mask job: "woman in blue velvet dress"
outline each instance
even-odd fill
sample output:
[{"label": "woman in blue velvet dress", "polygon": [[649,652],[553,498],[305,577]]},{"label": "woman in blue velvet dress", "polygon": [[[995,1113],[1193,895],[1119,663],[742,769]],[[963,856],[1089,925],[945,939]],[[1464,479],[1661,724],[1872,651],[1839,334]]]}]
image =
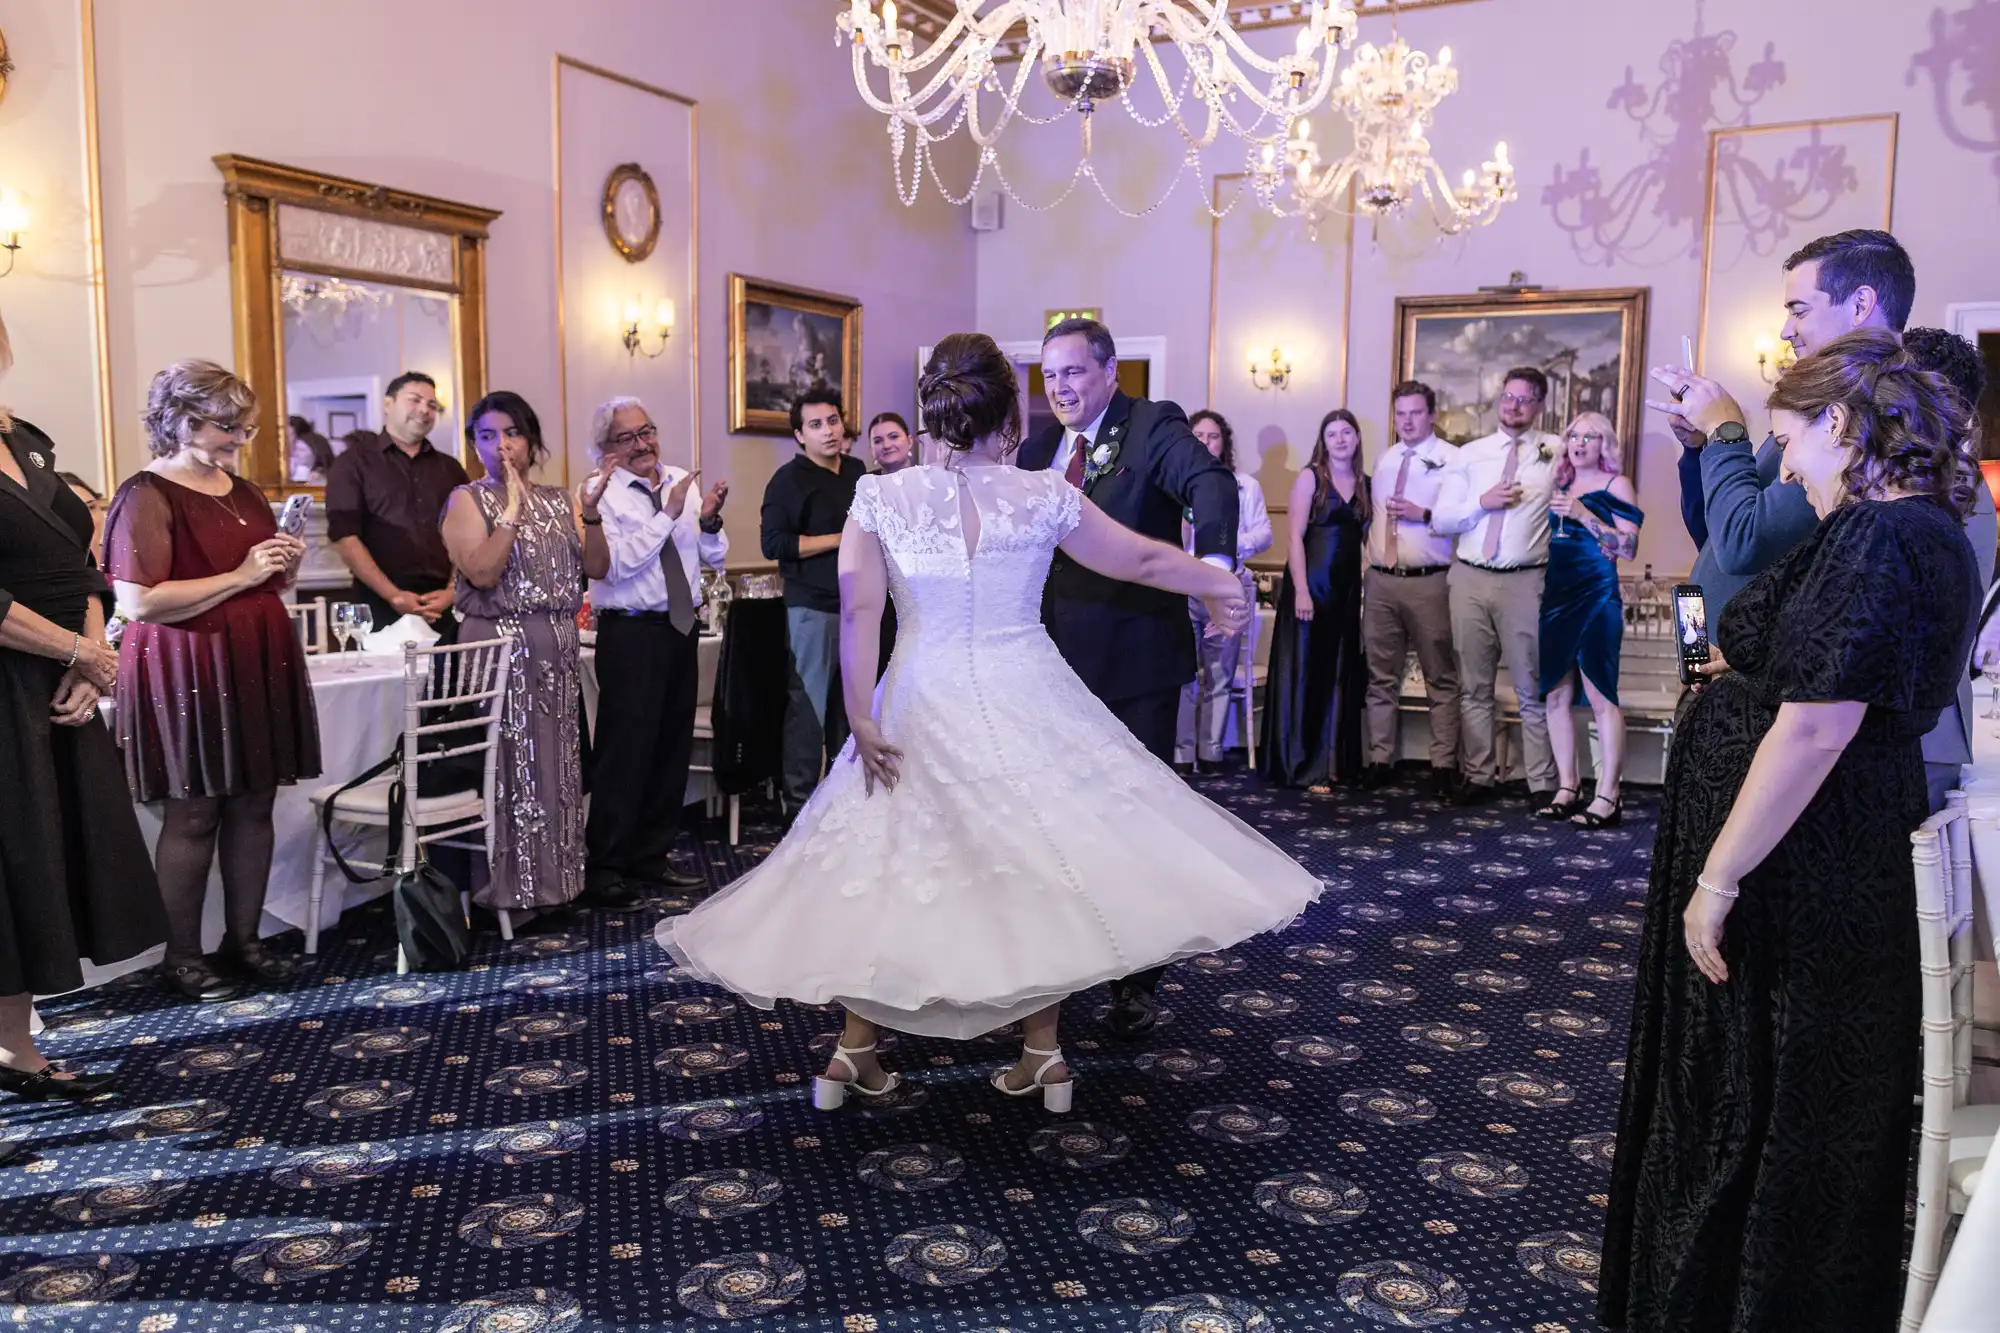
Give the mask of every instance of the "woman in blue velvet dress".
[{"label": "woman in blue velvet dress", "polygon": [[[1550,509],[1549,559],[1539,625],[1539,685],[1545,697],[1550,741],[1555,753],[1559,784],[1554,800],[1538,814],[1592,829],[1622,822],[1620,786],[1626,736],[1617,690],[1624,617],[1616,561],[1633,558],[1641,514],[1630,480],[1620,474],[1618,441],[1610,421],[1599,413],[1581,413],[1567,428]],[[1592,800],[1583,802],[1572,708],[1580,682],[1594,718],[1599,742],[1599,765]]]}]

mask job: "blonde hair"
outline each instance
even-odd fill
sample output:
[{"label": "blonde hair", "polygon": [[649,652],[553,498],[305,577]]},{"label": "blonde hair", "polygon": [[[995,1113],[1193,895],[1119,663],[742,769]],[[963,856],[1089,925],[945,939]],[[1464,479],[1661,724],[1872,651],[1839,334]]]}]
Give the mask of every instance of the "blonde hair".
[{"label": "blonde hair", "polygon": [[[0,374],[4,374],[12,367],[14,360],[10,338],[4,320],[0,318]],[[4,403],[0,403],[0,434],[11,432],[14,422],[11,410]]]},{"label": "blonde hair", "polygon": [[245,382],[213,361],[193,359],[172,364],[153,377],[143,420],[152,454],[161,458],[171,457],[185,446],[202,423],[210,423],[228,431],[244,424],[254,415],[258,398]]},{"label": "blonde hair", "polygon": [[1584,428],[1594,427],[1601,436],[1598,467],[1608,476],[1618,476],[1621,471],[1621,447],[1614,425],[1607,416],[1594,410],[1578,414],[1562,432],[1562,454],[1555,473],[1555,483],[1558,489],[1566,489],[1575,482],[1576,471],[1568,455],[1567,437],[1572,432]]}]

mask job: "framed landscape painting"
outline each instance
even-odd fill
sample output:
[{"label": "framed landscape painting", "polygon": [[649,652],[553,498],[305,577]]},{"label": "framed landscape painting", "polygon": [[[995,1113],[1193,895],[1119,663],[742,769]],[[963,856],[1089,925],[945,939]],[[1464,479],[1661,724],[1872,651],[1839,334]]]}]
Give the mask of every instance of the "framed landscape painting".
[{"label": "framed landscape painting", "polygon": [[856,299],[730,274],[729,373],[730,431],[790,435],[790,408],[806,391],[822,385],[840,394],[849,437],[859,435],[858,391],[861,349],[861,305]]},{"label": "framed landscape painting", "polygon": [[1551,389],[1537,428],[1559,433],[1576,414],[1599,411],[1612,420],[1620,443],[1622,468],[1628,477],[1635,474],[1642,412],[1649,288],[1630,288],[1397,298],[1392,365],[1396,381],[1415,378],[1428,384],[1438,393],[1437,435],[1458,445],[1498,430],[1496,406],[1507,370],[1531,365],[1547,375]]}]

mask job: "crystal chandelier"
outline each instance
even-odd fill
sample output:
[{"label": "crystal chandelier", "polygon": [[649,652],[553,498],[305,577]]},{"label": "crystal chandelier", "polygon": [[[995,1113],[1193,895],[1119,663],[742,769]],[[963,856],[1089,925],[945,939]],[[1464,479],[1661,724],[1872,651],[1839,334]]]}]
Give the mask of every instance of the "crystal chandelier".
[{"label": "crystal chandelier", "polygon": [[287,272],[280,279],[280,303],[301,316],[305,316],[315,309],[326,310],[336,322],[353,307],[371,313],[394,300],[391,293],[371,287],[358,285],[331,277],[302,277]]},{"label": "crystal chandelier", "polygon": [[1352,124],[1353,148],[1346,156],[1323,167],[1308,121],[1298,118],[1287,144],[1266,146],[1252,172],[1260,197],[1272,202],[1290,169],[1295,209],[1315,225],[1328,214],[1352,212],[1372,219],[1378,231],[1382,221],[1422,199],[1441,233],[1451,236],[1493,221],[1503,205],[1517,198],[1514,169],[1503,141],[1477,172],[1467,168],[1455,189],[1432,156],[1427,133],[1439,104],[1459,87],[1449,47],[1441,48],[1436,60],[1408,46],[1397,33],[1385,48],[1363,43],[1342,71],[1332,102]]},{"label": "crystal chandelier", "polygon": [[[926,49],[918,51],[916,33],[899,26],[895,0],[855,1],[835,19],[839,38],[851,42],[855,83],[866,104],[887,116],[898,193],[906,205],[915,203],[927,171],[941,194],[956,204],[970,199],[990,170],[1015,202],[1029,208],[1053,208],[1087,177],[1111,205],[1135,217],[1107,194],[1091,163],[1091,118],[1101,104],[1121,101],[1136,122],[1151,129],[1172,122],[1187,144],[1177,182],[1224,129],[1245,143],[1251,167],[1332,93],[1338,48],[1351,42],[1357,18],[1349,0],[1289,0],[1302,23],[1290,54],[1270,59],[1251,49],[1231,23],[1228,0],[956,0],[956,13]],[[1035,206],[1019,198],[1001,168],[997,144],[1013,118],[1044,125],[1074,111],[1081,122],[1082,151],[1067,186],[1056,199]],[[962,126],[979,149],[978,172],[964,193],[953,193],[938,176],[930,146],[948,139]],[[1128,100],[1143,64],[1164,105],[1164,114],[1148,120]],[[1060,105],[1056,114],[1037,118],[1020,104],[1036,72]],[[1156,48],[1160,39],[1175,46],[1186,68],[1178,84],[1170,77]],[[1019,62],[1003,75],[1000,53]],[[1184,108],[1202,123],[1193,129]]]}]

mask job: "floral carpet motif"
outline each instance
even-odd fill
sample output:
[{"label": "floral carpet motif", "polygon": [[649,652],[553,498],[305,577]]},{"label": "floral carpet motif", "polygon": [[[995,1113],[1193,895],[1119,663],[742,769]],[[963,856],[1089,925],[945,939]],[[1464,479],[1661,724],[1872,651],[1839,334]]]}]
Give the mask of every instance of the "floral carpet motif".
[{"label": "floral carpet motif", "polygon": [[[289,989],[205,1009],[171,1003],[145,975],[45,1004],[46,1052],[79,1068],[119,1070],[123,1095],[83,1107],[0,1101],[0,1132],[30,1151],[0,1175],[0,1320],[31,1328],[130,1333],[583,1333],[587,1330],[809,1330],[813,1333],[1234,1333],[1421,1328],[1587,1333],[1656,799],[1634,795],[1623,828],[1590,833],[1531,820],[1519,803],[1445,812],[1406,786],[1313,799],[1237,774],[1202,786],[1321,876],[1328,892],[1290,931],[1175,966],[1160,996],[1172,1016],[1147,1043],[1118,1044],[1104,1027],[1102,990],[1067,1006],[1064,1045],[1081,1080],[1070,1116],[995,1096],[984,1077],[1012,1053],[1007,1035],[962,1044],[904,1036],[885,1055],[907,1082],[895,1097],[823,1116],[809,1101],[837,1016],[789,1004],[767,1013],[686,979],[651,941],[654,922],[693,900],[659,899],[635,914],[591,912],[511,944],[482,936],[468,972],[398,978],[381,903],[348,913]],[[769,851],[776,828],[752,810],[741,847],[700,843],[713,883],[725,883]]]}]

